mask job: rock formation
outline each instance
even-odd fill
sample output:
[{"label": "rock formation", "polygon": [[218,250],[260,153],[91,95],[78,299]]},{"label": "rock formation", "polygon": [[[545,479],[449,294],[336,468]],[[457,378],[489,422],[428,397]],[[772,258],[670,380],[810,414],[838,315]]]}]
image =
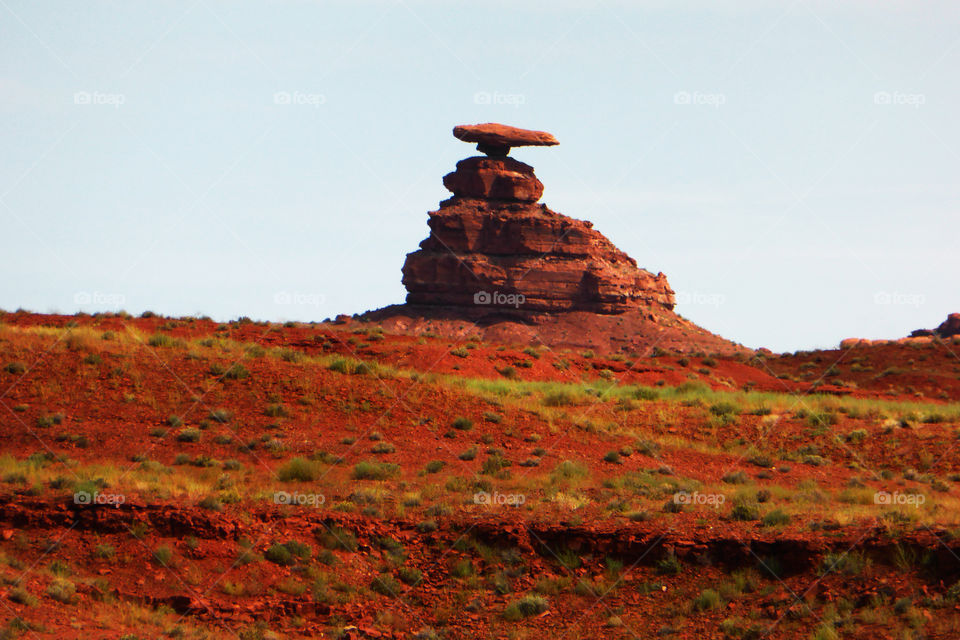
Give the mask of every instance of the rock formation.
[{"label": "rock formation", "polygon": [[937,328],[932,330],[926,329],[918,329],[910,333],[911,337],[937,336],[941,338],[947,338],[960,335],[960,313],[951,313],[944,322],[940,324]]},{"label": "rock formation", "polygon": [[558,144],[551,134],[488,124],[456,127],[453,134],[461,140],[475,142],[489,157],[477,156],[458,161],[456,171],[443,177],[444,186],[455,195],[429,214],[430,236],[420,244],[420,250],[407,255],[402,280],[408,291],[407,303],[421,305],[468,306],[474,305],[537,312],[584,311],[613,314],[644,306],[656,305],[670,311],[674,305],[674,297],[665,276],[638,268],[635,261],[617,248],[588,222],[572,219],[536,203],[544,189],[530,166],[505,155],[514,146]]},{"label": "rock formation", "polygon": [[723,353],[746,352],[744,348],[708,332],[674,313],[674,295],[664,275],[647,272],[588,223],[562,215],[538,203],[544,189],[531,167],[507,155],[513,147],[558,145],[551,134],[491,123],[453,128],[455,138],[476,144],[482,155],[463,159],[442,183],[454,195],[429,214],[430,235],[404,261],[402,281],[408,291],[406,304],[386,307],[358,316],[361,321],[374,322],[391,332],[440,335],[457,339],[467,338],[518,344],[542,343],[552,347],[592,349],[601,352],[649,353],[656,349],[690,352],[703,351]]}]

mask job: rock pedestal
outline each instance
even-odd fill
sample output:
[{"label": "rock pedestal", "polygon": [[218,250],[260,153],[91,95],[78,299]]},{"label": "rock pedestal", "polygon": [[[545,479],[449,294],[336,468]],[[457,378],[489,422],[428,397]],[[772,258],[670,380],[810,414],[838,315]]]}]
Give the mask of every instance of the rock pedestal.
[{"label": "rock pedestal", "polygon": [[456,196],[489,200],[505,200],[529,202],[536,202],[543,194],[543,185],[536,177],[531,166],[507,157],[502,158],[477,156],[458,161],[456,171],[448,174],[443,179],[444,186]]}]

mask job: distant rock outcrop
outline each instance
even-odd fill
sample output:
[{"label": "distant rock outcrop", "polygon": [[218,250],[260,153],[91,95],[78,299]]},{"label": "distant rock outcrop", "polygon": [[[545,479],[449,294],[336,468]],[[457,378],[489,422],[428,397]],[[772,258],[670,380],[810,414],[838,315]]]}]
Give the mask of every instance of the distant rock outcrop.
[{"label": "distant rock outcrop", "polygon": [[919,329],[912,332],[910,337],[936,336],[942,338],[947,338],[960,335],[960,313],[951,313],[944,322],[940,324],[937,328],[932,330],[926,329]]}]

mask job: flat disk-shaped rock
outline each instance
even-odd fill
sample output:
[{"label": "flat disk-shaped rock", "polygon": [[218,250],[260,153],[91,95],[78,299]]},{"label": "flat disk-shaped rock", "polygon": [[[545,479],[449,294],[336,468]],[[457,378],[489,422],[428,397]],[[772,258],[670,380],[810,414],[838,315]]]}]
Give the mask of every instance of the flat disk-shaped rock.
[{"label": "flat disk-shaped rock", "polygon": [[496,148],[524,146],[551,146],[559,144],[557,140],[552,134],[547,132],[523,129],[495,123],[486,123],[474,125],[462,125],[454,127],[453,134],[457,139],[467,142],[473,142],[487,147]]}]

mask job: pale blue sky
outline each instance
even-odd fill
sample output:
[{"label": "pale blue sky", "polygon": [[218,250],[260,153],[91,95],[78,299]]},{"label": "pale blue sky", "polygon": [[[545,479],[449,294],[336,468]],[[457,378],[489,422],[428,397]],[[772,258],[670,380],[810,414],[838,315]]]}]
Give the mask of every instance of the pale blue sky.
[{"label": "pale blue sky", "polygon": [[562,144],[548,149],[516,149],[512,155],[533,165],[546,186],[543,202],[561,213],[587,220],[650,271],[666,273],[681,302],[677,311],[713,331],[750,346],[787,350],[833,345],[847,336],[896,337],[960,311],[958,224],[960,7],[950,2],[498,2],[338,1],[38,2],[0,0],[0,250],[3,256],[0,308],[66,312],[116,309],[235,318],[314,320],[403,301],[400,265],[427,233],[426,213],[448,196],[440,178],[474,150],[450,136],[454,124],[495,121],[553,132]]}]

